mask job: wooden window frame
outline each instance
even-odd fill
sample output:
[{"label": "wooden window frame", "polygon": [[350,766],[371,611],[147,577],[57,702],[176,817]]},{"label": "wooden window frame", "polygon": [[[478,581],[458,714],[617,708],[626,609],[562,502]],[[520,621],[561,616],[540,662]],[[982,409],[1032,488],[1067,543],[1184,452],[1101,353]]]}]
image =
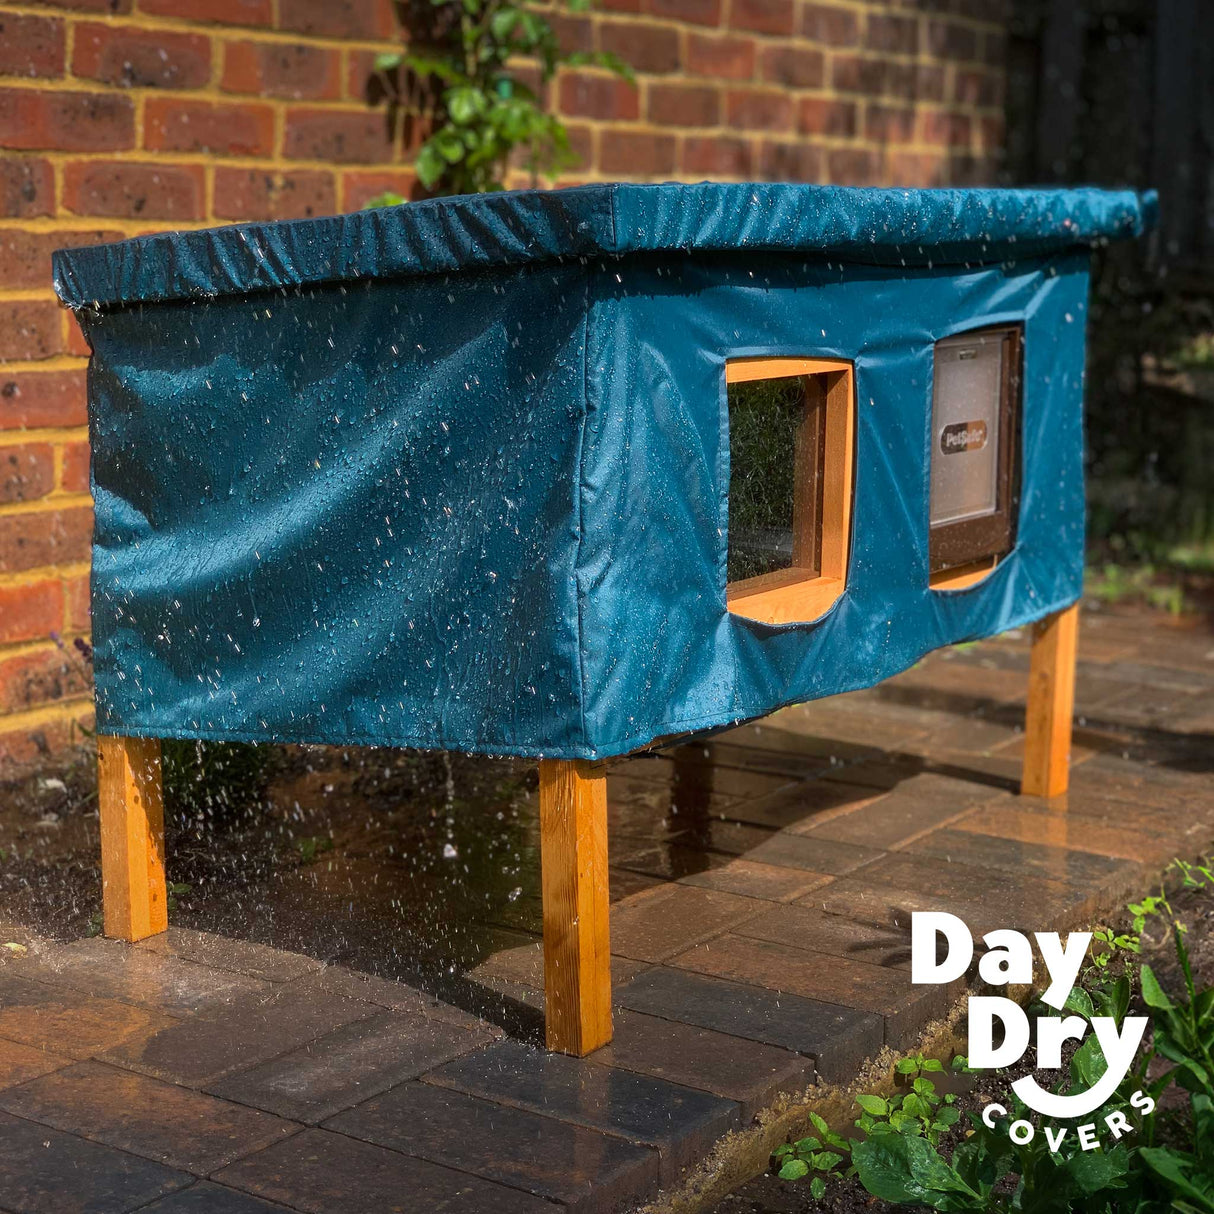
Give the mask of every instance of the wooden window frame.
[{"label": "wooden window frame", "polygon": [[[991,325],[950,335],[947,340],[1002,334],[1003,352],[998,421],[998,462],[996,468],[996,508],[994,513],[977,518],[932,525],[929,518],[929,560],[932,588],[961,589],[982,580],[1014,546],[1019,498],[1022,393],[1023,323]],[[931,460],[944,457],[937,450],[933,386]]]},{"label": "wooden window frame", "polygon": [[793,513],[793,567],[729,583],[726,587],[726,606],[731,613],[767,624],[805,623],[819,618],[840,598],[845,588],[850,550],[853,501],[855,429],[855,382],[853,362],[833,359],[764,357],[729,359],[725,365],[726,384],[781,378],[802,378],[806,384],[806,418],[798,435]]}]

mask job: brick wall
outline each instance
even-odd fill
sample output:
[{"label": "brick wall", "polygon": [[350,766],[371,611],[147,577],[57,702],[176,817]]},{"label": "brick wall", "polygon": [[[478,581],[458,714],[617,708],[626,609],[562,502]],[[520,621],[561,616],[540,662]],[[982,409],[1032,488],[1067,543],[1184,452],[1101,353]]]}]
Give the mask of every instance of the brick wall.
[{"label": "brick wall", "polygon": [[[56,246],[108,240],[171,227],[296,217],[353,209],[384,189],[411,193],[409,124],[391,132],[383,111],[367,105],[367,84],[375,54],[397,46],[391,0],[50,0],[41,4],[0,3],[0,771],[65,746],[91,709],[86,675],[70,644],[86,633],[90,514],[84,380],[87,348],[50,290],[50,252]],[[905,0],[901,3],[803,0],[607,0],[593,17],[560,16],[561,35],[572,48],[614,50],[638,71],[635,88],[599,72],[570,73],[556,83],[553,95],[584,163],[568,179],[785,179],[857,184],[964,184],[993,178],[1002,145],[1004,0]]]}]

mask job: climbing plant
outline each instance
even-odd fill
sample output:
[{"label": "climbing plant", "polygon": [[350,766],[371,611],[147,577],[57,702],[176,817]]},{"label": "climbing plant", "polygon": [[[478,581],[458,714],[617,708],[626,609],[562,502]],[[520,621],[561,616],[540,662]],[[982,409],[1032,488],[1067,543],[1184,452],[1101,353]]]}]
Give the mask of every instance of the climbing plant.
[{"label": "climbing plant", "polygon": [[[550,15],[508,0],[413,0],[402,12],[408,41],[406,50],[382,54],[375,60],[377,91],[395,114],[418,113],[431,131],[419,148],[414,165],[419,182],[432,193],[455,194],[502,190],[508,164],[517,163],[534,178],[553,176],[576,163],[564,123],[546,107],[546,87],[562,67],[599,66],[631,81],[632,72],[618,56],[605,52],[563,50]],[[594,0],[563,0],[563,6],[574,14],[588,12]],[[404,199],[387,192],[367,205],[394,205]]]}]

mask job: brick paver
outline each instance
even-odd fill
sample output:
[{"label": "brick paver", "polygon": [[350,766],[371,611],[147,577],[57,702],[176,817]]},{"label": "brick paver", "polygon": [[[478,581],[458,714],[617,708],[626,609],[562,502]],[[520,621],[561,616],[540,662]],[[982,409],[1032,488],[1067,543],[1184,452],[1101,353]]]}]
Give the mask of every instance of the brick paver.
[{"label": "brick paver", "polygon": [[[133,948],[99,939],[48,945],[0,917],[0,954],[0,1212],[188,1214],[371,1214],[423,1210],[497,1214],[626,1210],[681,1179],[727,1130],[743,1126],[778,1095],[848,1078],[885,1043],[905,1047],[964,988],[912,988],[908,978],[910,912],[951,909],[976,930],[1080,927],[1153,879],[1174,855],[1195,856],[1214,842],[1214,794],[1209,773],[1214,700],[1214,636],[1206,629],[1099,614],[1087,616],[1081,636],[1072,792],[1055,802],[1016,795],[1028,650],[1023,633],[938,654],[879,688],[799,707],[719,736],[613,765],[610,799],[616,1040],[588,1060],[549,1055],[522,1038],[539,1033],[543,1001],[538,902],[531,891],[489,912],[482,932],[495,950],[460,977],[466,990],[494,997],[499,1025],[415,987],[259,944],[178,928]],[[370,861],[359,855],[328,873],[335,889],[365,879]]]}]

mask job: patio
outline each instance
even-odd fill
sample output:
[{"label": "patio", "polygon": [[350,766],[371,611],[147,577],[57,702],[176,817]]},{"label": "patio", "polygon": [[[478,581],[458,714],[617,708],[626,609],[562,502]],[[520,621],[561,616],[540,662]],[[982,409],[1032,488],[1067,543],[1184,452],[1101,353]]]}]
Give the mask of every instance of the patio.
[{"label": "patio", "polygon": [[[999,926],[1039,930],[1086,926],[1148,884],[1174,856],[1197,856],[1214,841],[1214,635],[1206,621],[1108,609],[1086,614],[1081,635],[1072,792],[1054,803],[1016,795],[1028,651],[1024,633],[943,651],[876,689],[804,705],[715,737],[613,764],[610,782],[611,936],[616,1005],[614,1042],[583,1061],[537,1051],[543,999],[534,849],[534,792],[520,784],[502,897],[487,898],[423,965],[402,944],[386,962],[404,885],[374,860],[368,839],[389,829],[381,818],[326,820],[326,808],[362,795],[368,771],[333,757],[274,793],[333,846],[313,863],[267,877],[240,918],[231,889],[209,888],[166,935],[133,948],[97,938],[55,941],[1,917],[0,964],[0,1209],[7,1214],[262,1212],[627,1210],[682,1185],[722,1135],[749,1125],[775,1098],[847,1080],[884,1046],[907,1050],[962,991],[910,986],[907,941],[912,910],[952,910],[977,933]],[[373,925],[352,939],[341,918]],[[391,752],[378,779],[393,782]]]}]

